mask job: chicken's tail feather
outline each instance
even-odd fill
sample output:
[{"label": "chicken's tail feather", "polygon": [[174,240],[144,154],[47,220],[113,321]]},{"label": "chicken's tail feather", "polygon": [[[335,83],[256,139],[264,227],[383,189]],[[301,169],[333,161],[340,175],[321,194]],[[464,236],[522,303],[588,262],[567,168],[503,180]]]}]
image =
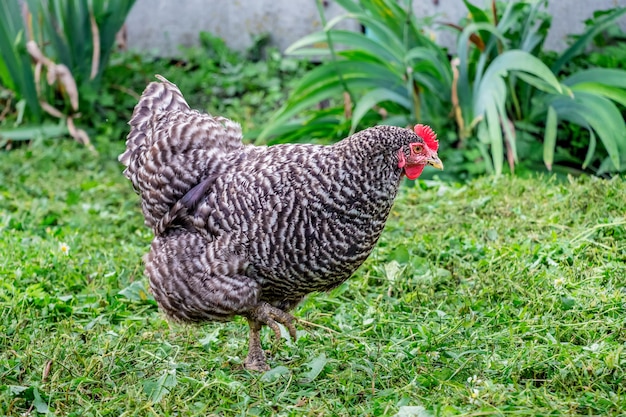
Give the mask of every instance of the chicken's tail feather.
[{"label": "chicken's tail feather", "polygon": [[142,94],[138,103],[135,107],[131,118],[129,122],[131,129],[126,142],[126,151],[118,157],[119,161],[127,167],[131,164],[132,156],[146,147],[151,145],[154,138],[151,133],[154,120],[165,113],[177,111],[190,111],[189,105],[188,105],[177,86],[160,75],[155,76],[162,82],[153,82],[148,85]]},{"label": "chicken's tail feather", "polygon": [[216,175],[222,168],[229,154],[243,147],[240,125],[225,118],[211,116],[191,110],[176,85],[158,75],[159,82],[152,82],[147,86],[135,108],[129,124],[131,128],[126,142],[127,150],[119,156],[120,162],[126,166],[124,173],[131,181],[135,189],[141,196],[142,209],[148,226],[152,227],[156,233],[162,233],[165,226],[171,224],[171,219],[166,219],[178,201],[187,195],[189,191],[208,177]]}]

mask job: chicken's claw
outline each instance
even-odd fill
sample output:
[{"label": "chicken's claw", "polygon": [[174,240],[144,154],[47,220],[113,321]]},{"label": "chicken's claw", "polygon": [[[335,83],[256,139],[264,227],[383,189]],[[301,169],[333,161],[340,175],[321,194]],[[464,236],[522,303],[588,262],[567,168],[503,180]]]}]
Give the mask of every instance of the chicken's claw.
[{"label": "chicken's claw", "polygon": [[280,340],[281,334],[278,322],[286,327],[291,337],[295,342],[296,338],[296,329],[293,323],[295,318],[290,314],[282,310],[267,303],[260,303],[250,313],[250,318],[266,325],[272,329],[277,339]]}]

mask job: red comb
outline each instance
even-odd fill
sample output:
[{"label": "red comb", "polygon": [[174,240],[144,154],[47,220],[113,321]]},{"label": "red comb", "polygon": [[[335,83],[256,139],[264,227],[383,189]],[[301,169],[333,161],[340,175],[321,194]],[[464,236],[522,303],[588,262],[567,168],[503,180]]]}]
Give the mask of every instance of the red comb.
[{"label": "red comb", "polygon": [[437,140],[437,136],[430,126],[420,124],[416,124],[414,128],[414,132],[423,139],[426,145],[433,151],[437,151],[439,145]]}]

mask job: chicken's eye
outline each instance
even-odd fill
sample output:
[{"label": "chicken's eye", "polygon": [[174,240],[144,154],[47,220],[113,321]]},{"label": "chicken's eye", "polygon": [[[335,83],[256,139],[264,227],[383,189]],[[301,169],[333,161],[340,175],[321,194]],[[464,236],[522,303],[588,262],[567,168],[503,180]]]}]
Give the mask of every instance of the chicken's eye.
[{"label": "chicken's eye", "polygon": [[418,144],[414,145],[412,145],[411,149],[413,153],[421,153],[423,149],[423,146]]}]

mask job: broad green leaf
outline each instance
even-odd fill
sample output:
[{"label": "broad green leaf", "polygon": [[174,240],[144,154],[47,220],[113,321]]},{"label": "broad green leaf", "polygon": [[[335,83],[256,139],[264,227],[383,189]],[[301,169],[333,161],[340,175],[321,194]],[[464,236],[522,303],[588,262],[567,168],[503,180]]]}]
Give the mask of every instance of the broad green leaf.
[{"label": "broad green leaf", "polygon": [[33,393],[34,399],[32,403],[38,413],[42,414],[51,415],[48,405],[46,401],[44,401],[39,392],[37,387],[33,387]]},{"label": "broad green leaf", "polygon": [[506,2],[506,6],[497,24],[497,28],[500,33],[505,34],[513,27],[519,24],[518,21],[520,16],[523,12],[526,2],[516,1]]},{"label": "broad green leaf", "polygon": [[31,59],[25,48],[25,29],[19,3],[14,1],[0,2],[0,59],[2,63],[2,80],[5,86],[9,87],[16,95],[18,100],[24,99],[28,105],[28,109],[35,122],[40,122],[42,114],[34,81],[34,74],[31,65]]},{"label": "broad green leaf", "polygon": [[[344,45],[356,49],[361,49],[369,52],[373,55],[377,57],[382,61],[393,61],[402,62],[401,56],[394,55],[391,50],[386,47],[375,40],[357,32],[340,30],[331,30],[329,34],[334,45]],[[299,48],[309,45],[322,44],[326,46],[328,38],[326,32],[322,31],[303,37],[287,48],[284,54],[291,55],[299,55]]]},{"label": "broad green leaf", "polygon": [[554,154],[556,145],[557,131],[557,115],[555,109],[549,105],[547,114],[545,131],[544,136],[543,152],[543,156],[544,162],[548,170],[551,171],[554,159]]},{"label": "broad green leaf", "polygon": [[303,113],[303,116],[292,120],[284,124],[285,129],[280,128],[284,125],[278,124],[279,130],[284,130],[284,133],[280,134],[266,141],[268,145],[293,142],[309,142],[314,138],[323,143],[332,143],[344,138],[348,133],[350,124],[346,117],[344,104],[321,110],[311,110]]},{"label": "broad green leaf", "polygon": [[305,364],[307,366],[311,369],[309,371],[303,374],[303,378],[298,382],[305,383],[309,383],[315,380],[323,370],[328,360],[323,352],[321,354],[314,358],[310,361]]},{"label": "broad green leaf", "polygon": [[491,76],[484,77],[474,97],[473,109],[473,113],[475,117],[483,116],[484,117],[488,106],[493,105],[497,107],[504,107],[506,100],[507,87],[501,75],[505,75],[496,73]]},{"label": "broad green leaf", "polygon": [[[290,122],[274,125],[272,129],[267,132],[267,137],[276,137],[267,141],[268,145],[291,142],[309,142],[312,137],[327,137],[332,138],[326,133],[336,131],[342,119],[338,116],[332,116],[318,117],[317,115],[312,119],[297,119]],[[295,134],[298,136],[293,136]]]},{"label": "broad green leaf", "polygon": [[281,378],[282,376],[289,375],[290,371],[287,367],[281,365],[274,368],[266,372],[261,376],[260,380],[264,382],[274,382]]},{"label": "broad green leaf", "polygon": [[626,70],[603,68],[594,68],[590,69],[579,71],[563,80],[563,84],[570,86],[583,83],[596,83],[621,88],[626,88]]},{"label": "broad green leaf", "polygon": [[[469,58],[468,54],[469,46],[469,39],[472,33],[482,30],[488,31],[493,34],[495,38],[499,39],[506,44],[506,40],[493,24],[489,23],[474,23],[467,26],[460,35],[457,42],[457,54],[459,58],[459,68],[458,91],[459,99],[464,115],[471,120],[475,117],[468,115],[471,108],[472,97],[479,85],[482,74],[480,69],[477,70],[477,74],[474,80],[474,88],[472,88],[472,83],[469,79]],[[486,57],[483,53],[482,59],[486,62]]]},{"label": "broad green leaf", "polygon": [[[399,76],[384,65],[368,62],[339,61],[318,67],[317,67],[302,78],[292,92],[289,102],[278,111],[260,134],[257,140],[262,142],[266,140],[270,132],[277,128],[275,126],[283,123],[300,112],[316,105],[322,100],[341,96],[345,90],[344,85],[351,89],[375,89],[379,88],[393,90],[401,88],[403,81]],[[338,73],[342,74],[342,79],[338,78]]]},{"label": "broad green leaf", "polygon": [[154,301],[153,297],[146,288],[142,281],[134,281],[128,286],[118,292],[118,294],[123,296],[128,299],[132,301],[138,301],[145,302]]},{"label": "broad green leaf", "polygon": [[567,120],[582,126],[589,125],[595,132],[603,144],[616,168],[620,169],[620,153],[626,153],[626,126],[620,112],[615,105],[609,100],[603,97],[584,92],[577,92],[574,99],[563,97],[557,97],[552,100],[550,104],[554,107],[560,119]]},{"label": "broad green leaf", "polygon": [[415,41],[412,35],[416,35],[418,31],[413,27],[412,14],[407,15],[406,8],[410,6],[410,2],[405,2],[401,3],[396,0],[359,0],[364,9],[367,16],[375,16],[384,26],[388,28],[400,39],[406,38],[408,40]]},{"label": "broad green leaf", "polygon": [[143,390],[150,402],[155,403],[160,402],[162,398],[170,392],[171,388],[173,388],[177,385],[176,370],[172,369],[173,370],[164,371],[160,377],[156,380],[152,379],[143,382]]},{"label": "broad green leaf", "polygon": [[36,139],[61,138],[68,135],[68,130],[66,124],[42,124],[44,125],[32,126],[24,126],[6,129],[0,129],[0,144],[8,140],[17,141],[22,141]]},{"label": "broad green leaf", "polygon": [[[543,79],[531,74],[525,72],[517,71],[515,73],[515,77],[520,79],[528,84],[533,87],[537,89],[551,94],[558,93],[551,84]],[[568,87],[561,84],[562,93],[568,95],[573,95]]]},{"label": "broad green leaf", "polygon": [[398,411],[393,417],[434,417],[434,414],[428,411],[422,406],[401,406]]},{"label": "broad green leaf", "polygon": [[489,134],[491,149],[491,155],[496,176],[498,176],[502,173],[504,152],[502,132],[498,112],[496,101],[490,101],[485,108],[485,122],[487,125],[487,130]]},{"label": "broad green leaf", "polygon": [[[493,163],[496,175],[500,175],[502,171],[503,157],[503,142],[501,123],[507,123],[505,108],[507,96],[507,88],[503,78],[510,72],[526,72],[538,78],[558,92],[562,92],[563,88],[549,68],[538,59],[525,51],[517,50],[511,50],[505,52],[494,59],[485,72],[475,93],[473,109],[475,116],[484,115],[490,139]],[[517,159],[516,147],[512,132],[506,132],[513,155],[513,160]],[[505,129],[510,128],[505,125]]]},{"label": "broad green leaf", "polygon": [[622,105],[622,106],[626,106],[626,90],[620,89],[604,84],[589,82],[582,82],[571,87],[574,92],[585,92],[601,96],[616,102]]},{"label": "broad green leaf", "polygon": [[406,65],[411,65],[413,60],[417,60],[419,62],[413,63],[414,71],[421,71],[425,68],[432,68],[432,72],[439,75],[446,83],[450,84],[452,80],[452,73],[450,64],[447,57],[442,57],[440,53],[431,49],[424,47],[416,47],[407,52],[404,58]]},{"label": "broad green leaf", "polygon": [[506,76],[509,71],[521,71],[529,73],[544,81],[556,91],[563,94],[563,89],[560,83],[551,70],[540,60],[527,52],[520,50],[508,50],[494,59],[487,69],[483,78],[480,84],[487,84],[493,81],[495,77],[499,77]]},{"label": "broad green leaf", "polygon": [[508,117],[505,109],[504,106],[498,107],[498,113],[504,135],[504,138],[508,144],[512,155],[507,154],[511,171],[513,172],[515,163],[518,161],[517,153],[516,136],[515,129]]},{"label": "broad green leaf", "polygon": [[601,163],[596,174],[601,175],[608,173],[624,172],[624,167],[626,167],[626,157],[622,156],[620,163],[620,168],[616,168],[613,162],[610,157],[605,158]]},{"label": "broad green leaf", "polygon": [[313,57],[318,58],[326,58],[331,55],[330,49],[326,48],[318,47],[320,48],[314,47],[306,48],[302,47],[298,49],[290,52],[289,55],[290,56],[301,58],[309,58]]},{"label": "broad green leaf", "polygon": [[396,103],[411,111],[412,107],[412,103],[410,99],[391,90],[385,89],[375,89],[365,94],[357,103],[353,111],[351,129],[350,133],[352,134],[365,114],[376,105],[384,101],[391,101]]},{"label": "broad green leaf", "polygon": [[477,23],[492,23],[488,14],[484,12],[481,8],[474,5],[467,0],[462,0],[468,10],[470,14],[470,19]]},{"label": "broad green leaf", "polygon": [[325,85],[333,85],[339,78],[337,73],[341,74],[346,82],[356,79],[364,81],[371,81],[367,83],[373,87],[383,87],[396,85],[400,86],[404,82],[401,77],[386,66],[378,63],[349,61],[345,60],[327,64],[317,67],[301,78],[291,93],[292,97],[298,97],[308,94],[313,91],[318,91]]},{"label": "broad green leaf", "polygon": [[369,15],[360,13],[338,16],[327,23],[325,30],[329,30],[335,25],[345,19],[356,19],[367,28],[371,31],[373,36],[382,44],[386,45],[386,46],[390,52],[401,57],[406,49],[401,39],[397,37],[395,33],[391,30],[378,19]]},{"label": "broad green leaf", "polygon": [[487,128],[487,124],[483,119],[478,123],[476,133],[479,140],[478,144],[478,148],[485,162],[485,167],[487,172],[491,174],[494,173],[494,165],[491,156],[487,147],[491,140],[489,136],[489,132]]},{"label": "broad green leaf", "polygon": [[363,8],[362,7],[359,3],[358,1],[348,0],[336,0],[337,5],[338,4],[344,9],[350,13],[360,13],[364,12]]},{"label": "broad green leaf", "polygon": [[407,266],[401,266],[398,261],[392,260],[384,265],[384,269],[383,269],[385,277],[389,282],[392,285],[402,274],[406,267]]},{"label": "broad green leaf", "polygon": [[547,0],[545,1],[537,1],[531,2],[529,11],[522,25],[523,29],[519,48],[528,52],[532,51],[545,40],[546,35],[540,32],[543,25],[551,25],[551,17],[547,18],[547,22],[541,18],[540,13],[541,8],[545,9],[547,5]]},{"label": "broad green leaf", "polygon": [[611,25],[626,12],[626,8],[622,7],[623,8],[617,8],[612,12],[603,16],[596,21],[595,25],[588,29],[584,34],[579,37],[577,41],[561,54],[551,68],[554,73],[559,73],[563,66],[569,62],[574,57],[583,52],[585,48],[594,37]]}]

